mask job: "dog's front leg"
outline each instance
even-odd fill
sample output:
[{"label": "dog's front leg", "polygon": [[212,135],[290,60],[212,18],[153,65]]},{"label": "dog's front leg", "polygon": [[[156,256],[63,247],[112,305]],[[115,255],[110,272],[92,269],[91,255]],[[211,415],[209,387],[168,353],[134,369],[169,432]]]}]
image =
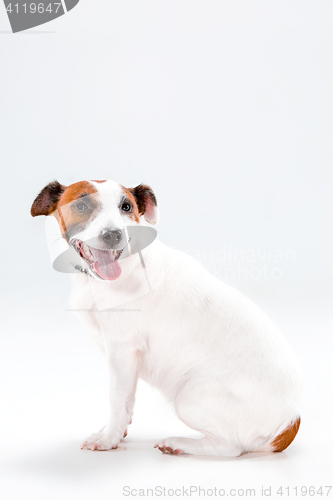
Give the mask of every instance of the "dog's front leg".
[{"label": "dog's front leg", "polygon": [[138,371],[140,352],[128,343],[119,343],[106,346],[106,354],[109,377],[110,411],[110,415],[107,423],[101,431],[92,435],[82,444],[81,448],[93,450],[108,450],[117,447],[122,437],[127,434],[127,426],[131,421],[138,375]]}]

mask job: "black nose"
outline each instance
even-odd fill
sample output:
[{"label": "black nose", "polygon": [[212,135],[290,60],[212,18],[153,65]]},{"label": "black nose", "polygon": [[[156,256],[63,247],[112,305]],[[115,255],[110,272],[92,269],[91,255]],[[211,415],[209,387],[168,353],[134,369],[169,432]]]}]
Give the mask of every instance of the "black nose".
[{"label": "black nose", "polygon": [[122,231],[119,229],[104,229],[101,233],[100,237],[103,241],[110,248],[112,248],[116,246],[121,241],[122,237]]}]

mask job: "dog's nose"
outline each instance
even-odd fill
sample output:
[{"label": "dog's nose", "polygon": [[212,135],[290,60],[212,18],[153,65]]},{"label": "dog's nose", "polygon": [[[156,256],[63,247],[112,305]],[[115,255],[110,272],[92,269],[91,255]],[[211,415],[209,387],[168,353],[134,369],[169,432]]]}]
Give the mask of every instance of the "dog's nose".
[{"label": "dog's nose", "polygon": [[103,241],[109,248],[113,248],[114,247],[121,241],[122,237],[122,231],[119,229],[115,229],[111,228],[113,229],[105,229],[102,231],[100,236]]}]

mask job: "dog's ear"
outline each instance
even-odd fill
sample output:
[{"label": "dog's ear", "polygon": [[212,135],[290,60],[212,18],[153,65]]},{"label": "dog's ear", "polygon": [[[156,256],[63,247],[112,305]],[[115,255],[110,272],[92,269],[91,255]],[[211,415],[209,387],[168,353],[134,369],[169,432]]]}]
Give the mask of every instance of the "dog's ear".
[{"label": "dog's ear", "polygon": [[58,181],[54,181],[45,186],[36,198],[33,203],[31,207],[31,215],[34,217],[42,215],[49,215],[56,210],[59,199],[62,194],[66,188],[66,186],[61,185]]},{"label": "dog's ear", "polygon": [[158,220],[158,212],[157,201],[155,195],[153,191],[150,187],[146,185],[141,184],[133,188],[128,188],[134,197],[137,204],[140,215],[143,215],[146,220],[151,224],[155,225]]}]

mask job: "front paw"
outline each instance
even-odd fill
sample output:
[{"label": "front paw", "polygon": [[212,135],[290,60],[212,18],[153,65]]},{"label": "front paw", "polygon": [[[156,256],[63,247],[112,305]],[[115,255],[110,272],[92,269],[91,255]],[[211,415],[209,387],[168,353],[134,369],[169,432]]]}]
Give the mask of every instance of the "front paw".
[{"label": "front paw", "polygon": [[81,449],[104,451],[117,448],[121,438],[122,437],[115,434],[103,432],[93,434],[82,443]]}]

